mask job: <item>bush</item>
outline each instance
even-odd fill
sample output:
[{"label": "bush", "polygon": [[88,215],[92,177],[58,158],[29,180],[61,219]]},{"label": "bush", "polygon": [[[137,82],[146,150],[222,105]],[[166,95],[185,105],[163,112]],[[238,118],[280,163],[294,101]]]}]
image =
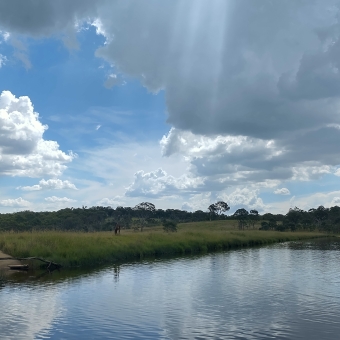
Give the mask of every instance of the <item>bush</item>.
[{"label": "bush", "polygon": [[163,230],[166,232],[177,232],[177,224],[173,221],[164,221],[163,224]]}]

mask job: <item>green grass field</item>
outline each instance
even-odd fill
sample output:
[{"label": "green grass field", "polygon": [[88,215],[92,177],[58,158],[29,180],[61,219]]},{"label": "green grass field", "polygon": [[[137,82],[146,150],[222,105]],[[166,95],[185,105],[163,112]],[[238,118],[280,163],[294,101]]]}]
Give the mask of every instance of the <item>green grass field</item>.
[{"label": "green grass field", "polygon": [[134,232],[130,230],[122,230],[121,235],[116,236],[111,232],[86,233],[66,232],[44,232],[0,233],[0,250],[14,257],[25,257],[38,256],[60,264],[65,267],[86,266],[92,266],[119,261],[126,261],[151,256],[156,256],[168,254],[185,254],[224,250],[235,248],[262,245],[279,242],[324,236],[320,233],[302,232],[275,232],[252,230],[242,231],[236,230],[236,221],[213,221],[211,222],[199,222],[182,224],[178,225],[178,232],[166,234],[161,227],[146,228],[144,232]]}]

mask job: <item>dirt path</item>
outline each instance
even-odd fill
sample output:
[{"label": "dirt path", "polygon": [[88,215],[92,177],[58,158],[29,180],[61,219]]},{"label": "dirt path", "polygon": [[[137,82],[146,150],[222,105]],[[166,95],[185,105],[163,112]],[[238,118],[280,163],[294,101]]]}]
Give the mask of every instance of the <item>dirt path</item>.
[{"label": "dirt path", "polygon": [[17,260],[13,259],[7,260],[1,260],[1,259],[10,257],[12,257],[0,251],[0,270],[8,269],[8,265],[12,265],[21,264],[21,262]]}]

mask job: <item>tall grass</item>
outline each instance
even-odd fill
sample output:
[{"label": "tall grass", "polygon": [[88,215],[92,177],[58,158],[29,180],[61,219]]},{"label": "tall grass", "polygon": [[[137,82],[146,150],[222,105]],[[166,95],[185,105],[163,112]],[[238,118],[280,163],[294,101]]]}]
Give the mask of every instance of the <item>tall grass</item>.
[{"label": "tall grass", "polygon": [[124,230],[121,235],[116,236],[109,232],[88,233],[70,232],[44,232],[0,233],[0,248],[3,252],[15,257],[23,257],[38,256],[61,264],[65,267],[88,266],[142,258],[148,256],[156,256],[164,254],[178,254],[195,253],[268,244],[278,242],[318,237],[322,235],[318,233],[281,232],[241,231],[232,230],[232,226],[225,226],[210,222],[187,225],[181,225],[177,233],[165,233],[158,228],[140,233],[136,233]]}]

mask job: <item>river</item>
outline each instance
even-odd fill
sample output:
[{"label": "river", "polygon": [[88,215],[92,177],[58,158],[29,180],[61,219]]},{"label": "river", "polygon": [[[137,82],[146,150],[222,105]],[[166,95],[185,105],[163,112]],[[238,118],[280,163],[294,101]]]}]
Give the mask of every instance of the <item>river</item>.
[{"label": "river", "polygon": [[340,338],[340,242],[333,239],[323,239],[279,244],[258,248],[235,250],[198,256],[148,260],[103,268],[93,271],[63,271],[45,275],[20,274],[12,276],[11,281],[0,286],[0,339],[149,339],[294,339],[323,340]]}]

